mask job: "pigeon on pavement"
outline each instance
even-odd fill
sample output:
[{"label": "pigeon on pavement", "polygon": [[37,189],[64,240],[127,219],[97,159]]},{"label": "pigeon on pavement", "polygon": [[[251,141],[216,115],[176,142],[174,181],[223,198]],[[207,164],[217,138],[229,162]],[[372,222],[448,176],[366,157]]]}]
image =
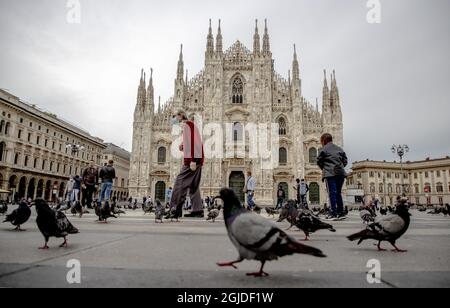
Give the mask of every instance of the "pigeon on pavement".
[{"label": "pigeon on pavement", "polygon": [[269,217],[271,217],[269,216],[276,217],[274,216],[280,212],[277,209],[273,208],[265,208],[265,210]]},{"label": "pigeon on pavement", "polygon": [[362,206],[360,209],[360,216],[364,223],[369,224],[375,221],[376,214],[370,208],[366,206]]},{"label": "pigeon on pavement", "polygon": [[45,245],[39,249],[49,249],[48,242],[50,237],[64,238],[64,242],[59,247],[67,247],[67,236],[70,234],[75,234],[79,233],[78,229],[73,226],[62,211],[55,211],[50,208],[46,202],[42,199],[37,199],[34,203],[36,208],[37,216],[36,221],[37,225],[45,240]]},{"label": "pigeon on pavement", "polygon": [[404,250],[399,249],[396,245],[396,241],[406,233],[410,225],[410,214],[407,207],[405,198],[398,203],[394,213],[379,219],[375,222],[367,226],[366,229],[359,232],[348,237],[349,241],[354,241],[359,240],[358,245],[362,243],[364,240],[373,239],[379,242],[377,246],[379,251],[384,251],[386,250],[381,248],[381,242],[386,241],[390,243],[394,247],[396,252],[407,252]]},{"label": "pigeon on pavement", "polygon": [[217,217],[219,216],[220,212],[218,209],[213,209],[208,213],[207,217],[207,221],[210,221],[214,223]]},{"label": "pigeon on pavement", "polygon": [[165,212],[165,208],[162,204],[160,200],[156,200],[155,217],[155,222],[159,222],[163,223],[163,219],[166,213]]},{"label": "pigeon on pavement", "polygon": [[19,204],[18,208],[8,215],[6,215],[6,219],[2,222],[9,222],[13,225],[16,226],[15,230],[20,231],[22,231],[21,226],[22,225],[28,221],[31,215],[31,210],[27,202],[23,199]]},{"label": "pigeon on pavement", "polygon": [[336,232],[332,225],[323,222],[310,211],[308,210],[300,210],[297,219],[296,217],[295,225],[298,229],[302,230],[305,234],[305,241],[308,241],[311,233],[314,233],[319,230],[328,230],[332,232]]},{"label": "pigeon on pavement", "polygon": [[0,203],[0,215],[3,215],[7,213],[8,209],[8,205],[5,203]]},{"label": "pigeon on pavement", "polygon": [[225,188],[220,191],[219,198],[223,200],[224,204],[224,216],[226,228],[230,239],[237,249],[239,254],[239,259],[232,262],[218,263],[217,265],[221,267],[231,267],[236,268],[235,264],[242,262],[244,260],[256,260],[261,262],[261,267],[259,271],[255,273],[249,273],[248,276],[260,277],[269,276],[264,270],[264,266],[266,262],[276,260],[280,257],[296,254],[306,254],[317,257],[326,257],[321,250],[300,243],[280,229],[272,222],[244,208],[234,192],[231,189]]},{"label": "pigeon on pavement", "polygon": [[109,207],[98,205],[95,208],[95,213],[99,218],[99,220],[97,221],[107,223],[107,219],[110,218],[117,218],[111,211],[110,207],[108,206]]},{"label": "pigeon on pavement", "polygon": [[279,217],[278,222],[282,222],[282,221],[286,220],[290,223],[290,227],[286,230],[290,230],[294,225],[295,227],[296,220],[299,214],[299,210],[296,207],[295,201],[293,200],[288,200],[287,204],[283,207]]}]

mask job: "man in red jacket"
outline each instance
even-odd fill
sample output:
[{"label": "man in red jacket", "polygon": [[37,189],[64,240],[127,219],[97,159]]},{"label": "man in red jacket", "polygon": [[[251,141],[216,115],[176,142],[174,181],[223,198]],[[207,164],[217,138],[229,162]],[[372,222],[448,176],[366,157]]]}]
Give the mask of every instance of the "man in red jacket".
[{"label": "man in red jacket", "polygon": [[194,217],[203,218],[204,216],[203,206],[201,196],[199,191],[202,172],[202,167],[204,163],[204,152],[202,140],[200,133],[194,122],[188,120],[184,111],[179,111],[173,118],[173,124],[181,124],[183,131],[183,141],[179,149],[184,153],[184,163],[179,174],[176,179],[171,198],[170,205],[172,215],[168,218],[178,218],[182,216],[182,209],[188,192],[191,197],[192,205],[192,212],[184,217]]}]

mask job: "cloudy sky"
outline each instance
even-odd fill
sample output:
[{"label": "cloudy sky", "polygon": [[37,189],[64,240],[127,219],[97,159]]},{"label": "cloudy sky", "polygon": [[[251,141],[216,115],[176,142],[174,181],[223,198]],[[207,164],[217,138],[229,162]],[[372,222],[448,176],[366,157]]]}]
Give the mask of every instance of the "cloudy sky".
[{"label": "cloudy sky", "polygon": [[381,0],[381,24],[368,24],[366,17],[368,10],[366,0],[279,0],[275,1],[247,0],[208,1],[142,0],[81,0],[81,22],[77,24],[67,23],[67,0],[0,0],[0,86],[27,101],[59,115],[109,142],[113,142],[127,149],[131,149],[132,121],[140,69],[153,67],[156,95],[166,102],[172,95],[180,43],[184,44],[185,65],[193,76],[202,69],[209,17],[213,19],[214,29],[221,18],[225,48],[238,39],[251,48],[255,18],[268,20],[276,71],[287,77],[292,62],[293,44],[297,44],[300,57],[304,96],[311,101],[322,96],[323,69],[336,70],[344,117],[346,149],[352,161],[367,159],[394,159],[389,147],[394,143],[407,143],[412,149],[409,160],[450,155],[450,0]]}]

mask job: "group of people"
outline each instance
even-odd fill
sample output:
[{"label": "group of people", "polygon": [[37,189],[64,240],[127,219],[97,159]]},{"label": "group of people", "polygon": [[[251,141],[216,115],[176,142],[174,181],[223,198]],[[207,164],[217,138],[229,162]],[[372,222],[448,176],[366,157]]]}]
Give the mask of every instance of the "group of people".
[{"label": "group of people", "polygon": [[98,192],[98,199],[96,198],[98,206],[107,207],[110,205],[112,188],[113,188],[113,183],[116,178],[116,173],[114,167],[114,162],[111,160],[99,170],[95,165],[95,162],[91,159],[89,167],[84,170],[81,177],[78,175],[71,177],[66,186],[64,196],[65,194],[65,200],[69,202],[73,206],[77,203],[81,202],[82,207],[87,208],[92,208],[95,194]]},{"label": "group of people", "polygon": [[[205,159],[202,139],[199,131],[192,118],[188,119],[184,111],[179,111],[172,117],[172,125],[181,125],[183,133],[183,142],[178,149],[183,152],[184,161],[183,166],[175,181],[169,204],[172,212],[166,218],[178,218],[182,216],[183,205],[185,204],[189,193],[191,213],[185,215],[185,217],[204,217],[203,204],[200,194],[200,185],[202,173],[202,169]],[[342,195],[342,188],[345,182],[346,176],[345,168],[348,163],[346,154],[342,148],[333,143],[333,135],[326,133],[321,136],[321,142],[322,148],[317,158],[317,164],[323,172],[323,180],[326,185],[329,196],[329,203],[330,211],[328,219],[345,217],[344,205]],[[256,180],[253,176],[251,171],[247,171],[247,180],[244,191],[247,197],[248,208],[252,211],[256,206],[255,200]],[[297,194],[297,199],[299,204],[307,207],[307,196],[309,188],[305,180],[297,179],[297,184],[295,187]],[[281,208],[286,197],[286,193],[281,185],[277,193],[277,208]]]}]

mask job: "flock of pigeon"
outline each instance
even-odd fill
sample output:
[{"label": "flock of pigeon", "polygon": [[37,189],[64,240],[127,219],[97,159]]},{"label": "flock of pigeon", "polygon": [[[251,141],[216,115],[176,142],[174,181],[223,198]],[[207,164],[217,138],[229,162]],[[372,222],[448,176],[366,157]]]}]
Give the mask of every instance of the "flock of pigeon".
[{"label": "flock of pigeon", "polygon": [[[267,261],[272,261],[284,256],[296,254],[304,254],[322,258],[327,257],[321,250],[301,243],[281,229],[275,222],[263,217],[256,212],[245,208],[231,189],[224,188],[216,198],[223,201],[223,206],[215,202],[208,207],[208,214],[207,221],[215,222],[223,208],[223,215],[228,236],[238,251],[240,257],[235,261],[216,264],[221,267],[230,267],[237,268],[236,264],[246,260],[256,260],[261,262],[260,270],[254,273],[248,273],[249,276],[260,277],[269,276],[264,270],[264,266]],[[410,225],[410,216],[408,204],[406,199],[399,199],[395,207],[382,213],[381,217],[377,217],[373,210],[369,207],[360,207],[360,214],[363,222],[367,224],[366,228],[348,237],[349,241],[358,241],[358,245],[367,240],[375,240],[379,251],[385,251],[381,246],[381,242],[389,242],[397,252],[407,252],[396,247],[397,240],[405,234]],[[67,247],[67,235],[79,233],[79,230],[72,225],[64,213],[69,208],[62,206],[52,209],[43,199],[38,199],[29,204],[24,200],[20,202],[19,207],[6,217],[5,222],[9,222],[15,226],[17,230],[22,230],[21,226],[31,217],[31,207],[35,206],[37,214],[36,223],[45,240],[45,245],[40,249],[48,249],[48,242],[51,237],[61,238],[65,240],[59,247]],[[303,208],[298,209],[295,202],[291,200],[280,210],[273,208],[266,208],[267,215],[274,217],[279,214],[278,223],[287,220],[290,224],[289,230],[294,226],[305,233],[305,242],[314,233],[320,230],[336,231],[332,225],[322,221],[319,217],[320,213]],[[143,207],[144,215],[148,213],[155,213],[155,222],[162,222],[164,217],[167,213],[167,208],[157,200],[155,206],[151,204]],[[100,221],[106,222],[108,218],[125,213],[120,208],[113,205],[110,210],[96,209],[96,213]],[[4,215],[7,211],[7,205],[0,205],[0,214]],[[83,215],[83,209],[71,209],[72,213]],[[450,211],[447,204],[447,213]]]}]

